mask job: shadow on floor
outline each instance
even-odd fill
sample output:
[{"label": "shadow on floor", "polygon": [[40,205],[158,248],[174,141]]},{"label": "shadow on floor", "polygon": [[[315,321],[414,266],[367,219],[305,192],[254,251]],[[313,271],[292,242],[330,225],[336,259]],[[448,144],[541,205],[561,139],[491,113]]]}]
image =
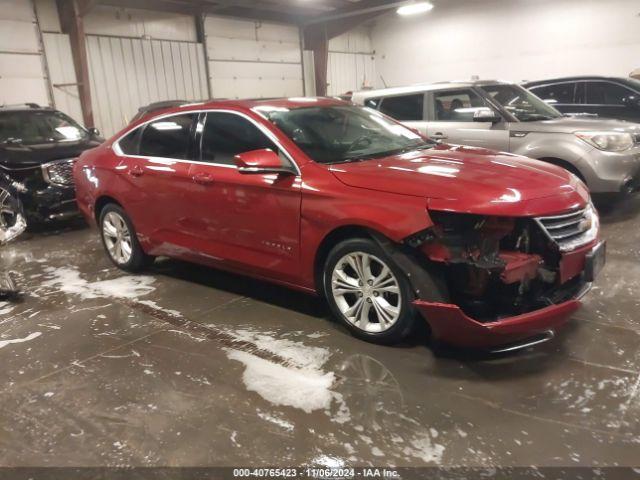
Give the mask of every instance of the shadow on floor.
[{"label": "shadow on floor", "polygon": [[204,286],[246,297],[265,303],[295,311],[303,314],[320,318],[329,318],[330,314],[324,300],[318,297],[264,281],[257,280],[249,277],[227,272],[213,268],[167,258],[161,258],[154,264],[152,272],[158,274],[198,284]]}]

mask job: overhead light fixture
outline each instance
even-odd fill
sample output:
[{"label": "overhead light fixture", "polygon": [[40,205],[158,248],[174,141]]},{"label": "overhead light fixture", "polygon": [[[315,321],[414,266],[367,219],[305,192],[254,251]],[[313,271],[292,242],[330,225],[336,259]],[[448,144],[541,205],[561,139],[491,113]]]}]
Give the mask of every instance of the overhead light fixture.
[{"label": "overhead light fixture", "polygon": [[413,15],[428,12],[434,8],[433,4],[426,2],[416,2],[411,4],[403,5],[397,9],[397,14],[405,16],[409,15]]}]

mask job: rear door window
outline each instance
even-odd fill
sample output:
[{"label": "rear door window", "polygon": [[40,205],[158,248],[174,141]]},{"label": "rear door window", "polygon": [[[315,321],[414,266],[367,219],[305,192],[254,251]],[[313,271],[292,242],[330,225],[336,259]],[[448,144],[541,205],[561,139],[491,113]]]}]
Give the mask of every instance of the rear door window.
[{"label": "rear door window", "polygon": [[537,96],[546,102],[553,105],[556,104],[574,104],[575,83],[560,83],[556,84],[530,88],[529,90]]},{"label": "rear door window", "polygon": [[191,139],[193,124],[197,115],[193,114],[183,114],[162,118],[147,124],[141,136],[139,148],[139,154],[143,156],[157,157],[188,160],[190,156]]},{"label": "rear door window", "polygon": [[388,97],[382,99],[380,107],[381,112],[399,121],[420,121],[424,119],[424,94],[422,93],[416,94]]},{"label": "rear door window", "polygon": [[458,90],[438,91],[433,92],[435,115],[435,121],[462,122],[472,122],[475,111],[486,106],[485,101],[476,93],[473,90],[467,89]]},{"label": "rear door window", "polygon": [[586,90],[587,104],[594,105],[625,105],[626,98],[633,95],[633,92],[625,87],[617,84],[606,82],[586,82]]}]

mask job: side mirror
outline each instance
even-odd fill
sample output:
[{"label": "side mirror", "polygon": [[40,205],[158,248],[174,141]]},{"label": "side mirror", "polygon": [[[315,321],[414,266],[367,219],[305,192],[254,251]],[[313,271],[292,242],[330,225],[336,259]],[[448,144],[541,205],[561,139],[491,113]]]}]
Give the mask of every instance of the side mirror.
[{"label": "side mirror", "polygon": [[473,119],[474,122],[482,122],[486,123],[488,122],[493,123],[497,123],[502,120],[500,116],[493,110],[489,108],[479,108],[474,112]]},{"label": "side mirror", "polygon": [[235,164],[238,168],[239,173],[246,174],[262,174],[266,173],[295,174],[291,167],[285,166],[277,153],[269,149],[260,149],[239,154],[234,157]]},{"label": "side mirror", "polygon": [[100,138],[101,136],[100,132],[97,128],[93,127],[92,127],[88,129],[88,131],[91,137],[96,138]]}]

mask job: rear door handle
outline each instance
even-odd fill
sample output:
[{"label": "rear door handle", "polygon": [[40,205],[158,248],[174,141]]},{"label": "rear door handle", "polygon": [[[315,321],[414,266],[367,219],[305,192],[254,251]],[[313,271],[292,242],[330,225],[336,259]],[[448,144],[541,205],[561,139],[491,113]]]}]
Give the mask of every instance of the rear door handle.
[{"label": "rear door handle", "polygon": [[215,182],[214,181],[213,177],[211,175],[203,173],[197,173],[199,174],[195,174],[192,178],[195,183],[202,185],[210,185]]},{"label": "rear door handle", "polygon": [[144,174],[144,171],[140,166],[136,165],[129,170],[129,173],[131,176],[138,177]]},{"label": "rear door handle", "polygon": [[448,136],[443,134],[442,132],[437,132],[428,136],[430,136],[430,138],[437,140],[443,140],[448,138]]}]

